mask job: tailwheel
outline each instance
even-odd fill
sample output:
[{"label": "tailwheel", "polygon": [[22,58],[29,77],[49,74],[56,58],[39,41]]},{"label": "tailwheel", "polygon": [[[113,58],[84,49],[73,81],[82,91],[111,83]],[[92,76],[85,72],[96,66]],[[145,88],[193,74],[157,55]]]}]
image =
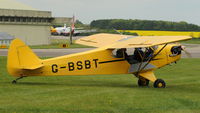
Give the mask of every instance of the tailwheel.
[{"label": "tailwheel", "polygon": [[13,79],[12,84],[16,84],[17,82],[18,81],[14,80]]},{"label": "tailwheel", "polygon": [[165,88],[166,86],[166,82],[165,84],[164,80],[160,79],[157,79],[154,83],[154,88]]},{"label": "tailwheel", "polygon": [[12,81],[12,84],[16,84],[18,80],[22,79],[23,78],[27,76],[22,76],[18,78],[17,79]]},{"label": "tailwheel", "polygon": [[142,77],[139,77],[138,81],[138,85],[141,86],[148,86],[149,84],[149,80],[146,79]]}]

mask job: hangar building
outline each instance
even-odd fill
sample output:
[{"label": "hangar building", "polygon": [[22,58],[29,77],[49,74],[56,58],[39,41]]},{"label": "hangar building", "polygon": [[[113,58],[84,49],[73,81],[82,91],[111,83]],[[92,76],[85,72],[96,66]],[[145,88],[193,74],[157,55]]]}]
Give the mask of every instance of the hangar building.
[{"label": "hangar building", "polygon": [[17,2],[13,0],[0,0],[0,32],[9,34],[9,35],[22,39],[26,44],[31,45],[36,45],[49,44],[50,32],[50,27],[53,20],[52,15],[50,11],[40,11],[36,9],[32,8],[28,6]]}]

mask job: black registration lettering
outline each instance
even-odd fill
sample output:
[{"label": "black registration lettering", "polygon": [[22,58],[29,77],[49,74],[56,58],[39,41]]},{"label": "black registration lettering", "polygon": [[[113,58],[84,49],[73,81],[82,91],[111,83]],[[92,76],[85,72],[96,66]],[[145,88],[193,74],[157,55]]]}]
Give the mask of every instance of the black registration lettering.
[{"label": "black registration lettering", "polygon": [[98,59],[93,59],[93,61],[95,62],[95,66],[97,69],[97,63]]},{"label": "black registration lettering", "polygon": [[74,63],[73,62],[69,62],[68,65],[68,67],[69,71],[73,71],[74,69]]},{"label": "black registration lettering", "polygon": [[80,70],[85,69],[90,69],[92,66],[91,62],[93,61],[94,63],[94,67],[97,68],[98,66],[98,59],[93,59],[92,61],[88,60],[83,61],[85,62],[80,61],[74,62],[68,62],[68,67],[69,71],[74,71],[76,69]]},{"label": "black registration lettering", "polygon": [[83,62],[79,61],[77,63],[77,68],[78,70],[82,70],[83,68],[82,63]]},{"label": "black registration lettering", "polygon": [[85,69],[90,69],[91,68],[91,64],[89,60],[85,60]]},{"label": "black registration lettering", "polygon": [[53,73],[57,73],[58,71],[58,65],[57,64],[53,64],[52,67],[52,71]]}]

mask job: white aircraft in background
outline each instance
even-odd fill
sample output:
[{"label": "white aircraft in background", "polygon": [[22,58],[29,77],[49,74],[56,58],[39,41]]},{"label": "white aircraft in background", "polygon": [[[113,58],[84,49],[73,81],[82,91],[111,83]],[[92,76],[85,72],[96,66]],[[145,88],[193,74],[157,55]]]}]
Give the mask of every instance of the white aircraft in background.
[{"label": "white aircraft in background", "polygon": [[51,34],[54,35],[60,35],[69,36],[71,32],[73,36],[74,35],[75,36],[81,33],[80,30],[80,28],[75,28],[75,24],[76,20],[75,21],[75,16],[73,16],[71,22],[71,26],[69,27],[68,28],[66,24],[65,23],[63,27],[59,27],[53,28],[52,26],[51,30]]},{"label": "white aircraft in background", "polygon": [[67,27],[67,26],[65,23],[63,27],[55,27],[57,28],[51,27],[51,34],[54,35],[59,35],[70,36],[70,32],[72,35],[72,36],[76,36],[82,33],[96,32],[96,30],[87,30],[83,28],[75,28],[75,22],[76,24],[75,16],[73,16],[71,22],[71,26]]},{"label": "white aircraft in background", "polygon": [[54,35],[61,35],[65,34],[70,33],[70,27],[67,27],[65,23],[63,27],[59,27],[53,28],[52,26],[51,30],[51,34]]},{"label": "white aircraft in background", "polygon": [[[70,27],[67,27],[65,23],[64,27],[57,27],[55,28],[51,27],[51,34],[54,35],[60,35],[69,36],[70,34]],[[81,33],[85,32],[85,30],[81,28],[74,28],[73,36],[74,35],[75,36]]]}]

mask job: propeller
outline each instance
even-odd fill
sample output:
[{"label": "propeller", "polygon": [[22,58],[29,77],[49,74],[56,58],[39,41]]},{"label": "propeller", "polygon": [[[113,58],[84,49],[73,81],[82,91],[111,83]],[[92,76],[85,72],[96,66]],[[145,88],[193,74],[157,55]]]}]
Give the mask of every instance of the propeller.
[{"label": "propeller", "polygon": [[181,48],[185,53],[187,57],[191,58],[192,57],[191,54],[187,51],[185,46],[181,46]]}]

